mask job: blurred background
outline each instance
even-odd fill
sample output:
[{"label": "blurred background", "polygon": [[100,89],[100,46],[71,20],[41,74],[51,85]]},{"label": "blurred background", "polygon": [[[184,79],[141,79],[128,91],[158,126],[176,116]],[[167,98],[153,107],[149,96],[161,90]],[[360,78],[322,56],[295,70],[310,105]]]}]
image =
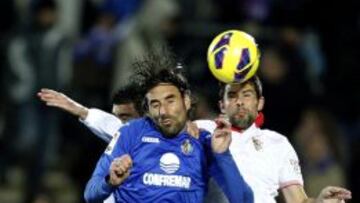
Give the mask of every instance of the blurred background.
[{"label": "blurred background", "polygon": [[306,191],[312,196],[316,196],[325,185],[341,185],[353,191],[353,202],[360,202],[360,109],[360,71],[359,64],[360,9],[358,1],[294,0],[100,0],[0,0],[0,7],[0,76],[1,80],[0,119],[0,203],[82,203],[84,187],[106,145],[103,141],[97,138],[75,118],[61,111],[47,107],[35,97],[40,88],[47,87],[63,92],[84,105],[111,111],[111,94],[125,84],[131,74],[130,65],[134,59],[158,46],[168,45],[182,60],[192,87],[198,99],[199,107],[195,113],[195,118],[212,118],[218,113],[217,102],[219,98],[217,94],[218,84],[207,69],[206,60],[207,47],[216,35],[228,29],[241,29],[255,36],[262,54],[259,74],[263,82],[266,101],[265,110],[265,127],[278,131],[288,137],[298,152],[302,165]]}]

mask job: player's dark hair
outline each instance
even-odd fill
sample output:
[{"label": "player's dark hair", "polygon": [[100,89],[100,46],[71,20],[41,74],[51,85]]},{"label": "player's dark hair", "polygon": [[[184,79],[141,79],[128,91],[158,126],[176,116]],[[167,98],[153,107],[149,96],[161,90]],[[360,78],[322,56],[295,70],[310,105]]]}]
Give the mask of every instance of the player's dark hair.
[{"label": "player's dark hair", "polygon": [[112,98],[112,104],[118,105],[125,104],[133,103],[135,108],[140,115],[142,115],[142,111],[140,95],[139,94],[138,87],[135,85],[131,83],[130,83],[118,89],[117,93],[116,91]]},{"label": "player's dark hair", "polygon": [[[247,84],[247,83],[253,86],[255,90],[257,98],[259,99],[262,95],[263,97],[263,91],[262,84],[260,78],[256,75],[255,75],[246,81],[241,84]],[[219,96],[221,101],[224,97],[226,84],[224,83],[219,83],[220,87]]]},{"label": "player's dark hair", "polygon": [[172,52],[165,48],[152,52],[146,55],[142,59],[138,59],[132,66],[134,70],[134,74],[131,78],[131,81],[135,82],[139,89],[140,94],[144,100],[143,99],[144,108],[147,109],[146,93],[153,88],[159,84],[164,83],[169,83],[177,87],[182,95],[186,94],[190,94],[189,84],[182,72],[182,67],[180,63],[176,60],[175,56]]},{"label": "player's dark hair", "polygon": [[52,0],[32,0],[30,6],[31,10],[33,13],[37,13],[43,9],[47,9],[56,10],[57,8],[57,6],[56,1]]}]

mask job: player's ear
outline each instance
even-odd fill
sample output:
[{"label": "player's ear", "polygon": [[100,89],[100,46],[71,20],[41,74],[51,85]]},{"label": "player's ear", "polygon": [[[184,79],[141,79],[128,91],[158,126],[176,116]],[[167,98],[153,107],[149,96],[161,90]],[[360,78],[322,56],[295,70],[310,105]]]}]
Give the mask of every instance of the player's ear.
[{"label": "player's ear", "polygon": [[224,109],[225,105],[224,107],[224,101],[223,100],[219,100],[218,103],[220,110],[222,114],[225,114],[225,107]]},{"label": "player's ear", "polygon": [[258,105],[257,108],[258,111],[262,111],[264,107],[265,101],[265,99],[262,95],[259,99]]},{"label": "player's ear", "polygon": [[189,111],[191,107],[191,102],[190,93],[185,93],[184,95],[184,99],[186,110]]}]

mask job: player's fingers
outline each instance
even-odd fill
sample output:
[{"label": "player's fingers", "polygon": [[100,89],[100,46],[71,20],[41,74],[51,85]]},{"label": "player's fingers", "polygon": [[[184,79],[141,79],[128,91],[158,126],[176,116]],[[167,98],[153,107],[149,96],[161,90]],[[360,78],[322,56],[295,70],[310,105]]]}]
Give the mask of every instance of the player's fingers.
[{"label": "player's fingers", "polygon": [[118,167],[118,163],[114,162],[112,162],[110,166],[110,171],[115,173],[116,168]]},{"label": "player's fingers", "polygon": [[122,176],[123,174],[124,172],[125,174],[126,169],[123,168],[119,162],[113,161],[110,167],[110,171],[111,171],[117,176]]},{"label": "player's fingers", "polygon": [[41,91],[42,93],[51,94],[56,95],[54,94],[58,94],[60,93],[56,91],[51,89],[46,88],[42,88]]},{"label": "player's fingers", "polygon": [[216,138],[221,137],[225,137],[231,135],[231,130],[227,129],[217,129],[216,131],[215,129],[214,135]]},{"label": "player's fingers", "polygon": [[118,166],[116,167],[115,167],[114,171],[117,176],[119,177],[123,176],[126,172],[127,170],[122,166]]},{"label": "player's fingers", "polygon": [[50,95],[39,95],[40,99],[43,101],[49,101],[54,99],[54,96]]},{"label": "player's fingers", "polygon": [[37,95],[38,97],[43,98],[54,98],[55,96],[55,95],[47,93],[42,92],[38,92]]},{"label": "player's fingers", "polygon": [[40,97],[47,98],[56,98],[63,97],[60,95],[62,94],[55,91],[51,90],[48,91],[42,91],[38,93],[39,98]]},{"label": "player's fingers", "polygon": [[127,160],[122,160],[122,164],[125,168],[129,169],[132,165],[132,161],[129,159],[125,159]]},{"label": "player's fingers", "polygon": [[331,186],[324,188],[324,196],[328,198],[345,199],[351,199],[352,197],[351,191],[348,190],[344,188],[332,186]]},{"label": "player's fingers", "polygon": [[215,121],[217,125],[218,128],[231,128],[231,124],[226,117],[219,117],[215,119]]},{"label": "player's fingers", "polygon": [[334,188],[333,190],[336,198],[339,199],[351,199],[352,197],[352,195],[350,191],[343,188]]},{"label": "player's fingers", "polygon": [[114,163],[114,169],[117,173],[118,175],[122,175],[124,173],[130,168],[130,164],[129,163],[121,162],[123,161],[118,161]]},{"label": "player's fingers", "polygon": [[132,160],[130,156],[131,155],[126,154],[120,157],[122,163],[123,162],[127,167],[131,167],[132,165]]},{"label": "player's fingers", "polygon": [[110,174],[110,184],[114,185],[118,185],[120,183],[121,179],[121,177],[116,174],[115,170],[111,170],[109,176]]},{"label": "player's fingers", "polygon": [[342,193],[346,194],[345,193],[349,194],[352,192],[344,188],[334,186],[330,186],[329,185],[328,190],[334,193]]}]

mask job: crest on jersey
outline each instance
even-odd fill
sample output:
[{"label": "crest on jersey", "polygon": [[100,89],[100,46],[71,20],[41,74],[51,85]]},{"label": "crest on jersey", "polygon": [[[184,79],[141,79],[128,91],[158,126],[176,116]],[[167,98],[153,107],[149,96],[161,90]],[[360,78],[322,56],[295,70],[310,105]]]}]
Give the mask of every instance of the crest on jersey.
[{"label": "crest on jersey", "polygon": [[290,165],[291,165],[295,173],[300,174],[301,174],[301,171],[299,161],[296,159],[290,159],[289,162],[290,160]]},{"label": "crest on jersey", "polygon": [[254,146],[257,151],[258,151],[262,150],[263,146],[263,143],[260,139],[253,137],[252,140]]},{"label": "crest on jersey", "polygon": [[181,145],[181,150],[183,154],[188,155],[192,153],[193,151],[193,146],[190,140],[188,139],[186,139],[186,141],[185,139]]}]

